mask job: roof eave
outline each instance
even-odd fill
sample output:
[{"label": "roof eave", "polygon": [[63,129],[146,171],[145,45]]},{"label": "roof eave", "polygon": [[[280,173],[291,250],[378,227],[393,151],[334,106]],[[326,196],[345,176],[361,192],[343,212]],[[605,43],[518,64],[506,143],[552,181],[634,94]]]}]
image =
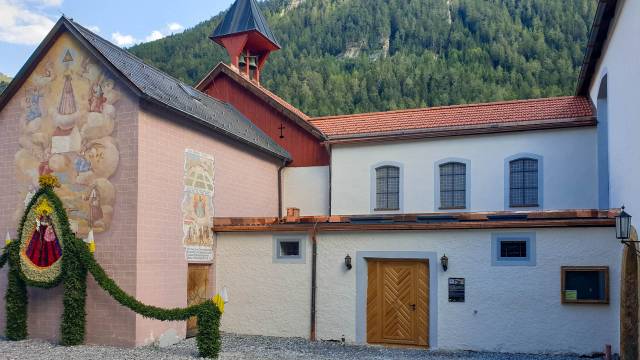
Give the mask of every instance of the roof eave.
[{"label": "roof eave", "polygon": [[452,127],[445,127],[426,129],[405,130],[373,133],[351,134],[328,136],[326,143],[333,144],[359,143],[368,142],[383,142],[445,137],[502,133],[541,130],[570,128],[596,126],[598,122],[594,116],[565,119],[557,119],[488,124]]},{"label": "roof eave", "polygon": [[598,6],[590,32],[589,38],[576,88],[576,95],[583,96],[587,96],[599,61],[601,56],[604,45],[608,37],[611,23],[615,15],[618,3],[618,0],[599,0]]},{"label": "roof eave", "polygon": [[199,118],[167,104],[160,101],[150,96],[143,94],[140,98],[150,104],[170,111],[177,115],[189,118],[190,120],[219,134],[239,142],[263,153],[276,158],[286,163],[292,161],[291,155],[284,148],[283,150],[287,154],[281,154],[258,145],[223,129],[200,119]]}]

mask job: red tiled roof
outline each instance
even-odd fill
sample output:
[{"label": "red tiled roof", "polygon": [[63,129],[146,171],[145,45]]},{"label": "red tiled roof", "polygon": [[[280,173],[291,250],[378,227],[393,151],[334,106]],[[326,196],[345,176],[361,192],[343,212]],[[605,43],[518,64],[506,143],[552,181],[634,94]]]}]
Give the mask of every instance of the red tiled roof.
[{"label": "red tiled roof", "polygon": [[570,96],[562,97],[528,100],[509,101],[477,104],[438,107],[419,109],[314,118],[309,121],[330,138],[366,137],[367,135],[378,136],[388,133],[439,129],[452,130],[468,127],[493,127],[497,125],[517,124],[525,125],[543,121],[549,123],[560,123],[575,119],[594,117],[594,113],[590,100],[585,97]]}]

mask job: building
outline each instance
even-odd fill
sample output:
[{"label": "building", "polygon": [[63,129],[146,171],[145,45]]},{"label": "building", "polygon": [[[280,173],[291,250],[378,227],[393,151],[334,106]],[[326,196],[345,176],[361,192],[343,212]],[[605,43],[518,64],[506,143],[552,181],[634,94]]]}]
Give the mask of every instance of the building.
[{"label": "building", "polygon": [[[199,301],[226,287],[230,296],[221,325],[228,332],[431,348],[529,352],[601,352],[607,343],[619,352],[623,245],[616,239],[614,218],[623,202],[632,213],[638,194],[624,164],[640,151],[630,137],[633,92],[628,91],[637,75],[627,40],[640,32],[633,20],[640,8],[630,1],[601,1],[576,96],[312,118],[260,85],[260,74],[271,53],[282,47],[253,0],[237,0],[210,39],[228,49],[230,64],[218,64],[194,89],[148,65],[63,16],[0,99],[0,229],[15,231],[15,219],[39,174],[53,172],[64,182],[60,192],[79,236],[96,231],[97,259],[120,285],[143,302],[172,308]],[[91,282],[89,286],[87,342],[134,346],[149,343],[164,335],[183,338],[194,326],[143,319],[120,307]],[[31,336],[56,340],[62,303],[60,289],[31,291],[29,327]]]}]

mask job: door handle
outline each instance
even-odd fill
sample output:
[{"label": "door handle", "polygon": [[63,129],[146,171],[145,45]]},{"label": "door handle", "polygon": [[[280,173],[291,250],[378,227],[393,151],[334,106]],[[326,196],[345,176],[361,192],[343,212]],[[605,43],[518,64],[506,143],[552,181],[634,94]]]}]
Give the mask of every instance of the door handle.
[{"label": "door handle", "polygon": [[409,305],[412,309],[414,311],[416,311],[416,304],[413,304]]}]

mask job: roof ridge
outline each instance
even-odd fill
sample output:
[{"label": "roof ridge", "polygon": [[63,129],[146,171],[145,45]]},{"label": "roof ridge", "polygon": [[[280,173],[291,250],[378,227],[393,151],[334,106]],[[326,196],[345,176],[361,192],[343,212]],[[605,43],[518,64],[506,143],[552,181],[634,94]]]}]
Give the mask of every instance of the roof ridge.
[{"label": "roof ridge", "polygon": [[326,120],[359,117],[378,115],[383,115],[405,113],[410,113],[445,109],[468,108],[481,107],[497,105],[504,105],[520,103],[531,103],[555,100],[577,98],[587,98],[583,96],[571,95],[563,96],[541,98],[507,100],[492,102],[488,102],[465,104],[448,105],[431,107],[407,109],[401,109],[395,110],[364,113],[337,115],[333,115],[309,118],[311,122]]},{"label": "roof ridge", "polygon": [[93,36],[104,42],[107,45],[121,52],[126,55],[132,59],[137,61],[154,71],[177,82],[188,86],[199,92],[199,91],[192,86],[159,69],[153,65],[149,64],[124,48],[119,47],[108,40],[99,35],[71,19],[65,17],[71,24],[84,30],[88,32]]}]

